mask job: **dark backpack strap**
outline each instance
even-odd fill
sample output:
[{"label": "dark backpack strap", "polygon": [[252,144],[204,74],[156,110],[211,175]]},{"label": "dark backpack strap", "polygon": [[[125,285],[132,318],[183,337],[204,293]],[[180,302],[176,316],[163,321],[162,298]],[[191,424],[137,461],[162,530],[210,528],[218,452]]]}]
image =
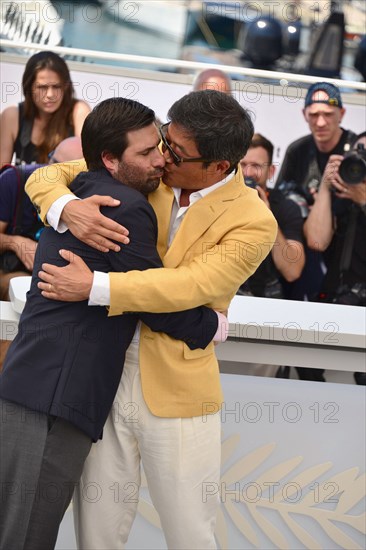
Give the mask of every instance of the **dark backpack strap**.
[{"label": "dark backpack strap", "polygon": [[355,142],[358,135],[353,132],[354,131],[348,130],[347,131],[347,143],[351,146],[353,146],[354,142]]},{"label": "dark backpack strap", "polygon": [[20,131],[19,136],[19,140],[21,147],[21,151],[18,159],[17,160],[18,163],[22,163],[26,161],[24,161],[24,152],[25,150],[31,142],[31,136],[33,125],[33,121],[29,119],[24,117],[24,103],[18,103],[19,115],[19,125]]},{"label": "dark backpack strap", "polygon": [[12,166],[16,173],[17,177],[17,182],[18,188],[15,215],[14,213],[13,229],[12,234],[17,235],[21,234],[22,230],[22,223],[24,206],[25,194],[25,185],[27,178],[26,170],[24,165],[17,166]]},{"label": "dark backpack strap", "polygon": [[340,272],[341,278],[344,273],[348,271],[351,263],[357,222],[357,218],[359,213],[359,210],[355,204],[352,204],[350,208],[350,214],[348,223],[345,235],[340,261]]},{"label": "dark backpack strap", "polygon": [[[340,276],[342,281],[343,274],[349,270],[351,262],[354,242],[356,230],[357,220],[359,210],[356,204],[352,204],[350,208],[350,214],[343,245],[341,254],[340,263]],[[355,133],[348,129],[347,134],[346,145],[352,146],[357,137]]]},{"label": "dark backpack strap", "polygon": [[322,176],[318,163],[317,158],[316,151],[316,147],[313,142],[310,151],[310,155],[307,176],[304,185],[305,189],[308,191],[311,189],[318,189]]}]

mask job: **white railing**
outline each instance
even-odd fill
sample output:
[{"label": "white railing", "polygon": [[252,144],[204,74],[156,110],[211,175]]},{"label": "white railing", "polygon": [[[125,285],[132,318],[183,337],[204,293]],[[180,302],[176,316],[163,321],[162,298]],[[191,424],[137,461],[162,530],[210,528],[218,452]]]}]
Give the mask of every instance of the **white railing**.
[{"label": "white railing", "polygon": [[[108,52],[56,46],[58,47],[52,47],[52,51],[61,55],[77,56],[97,59],[102,60],[108,60],[126,62],[144,66],[149,65],[155,68],[156,66],[161,67],[185,69],[195,71],[203,69],[207,69],[208,64],[203,62],[196,62],[176,59],[172,59]],[[312,83],[318,81],[319,77],[275,71],[271,71],[210,63],[210,67],[219,69],[225,72],[234,73],[237,75],[248,76],[269,80],[274,80],[278,81],[283,80],[290,82],[303,83]],[[20,42],[16,42],[4,39],[1,42],[5,48],[45,51],[50,48],[44,45]],[[366,84],[361,82],[351,81],[347,81],[340,79],[333,79],[322,77],[322,81],[328,81],[338,86],[366,92]]]},{"label": "white railing", "polygon": [[[128,66],[110,65],[106,63],[78,62],[67,59],[77,99],[84,99],[91,107],[105,99],[118,96],[131,98],[151,107],[161,121],[167,120],[168,109],[173,103],[191,90],[195,75],[193,67],[202,67],[207,68],[207,64],[189,64],[190,69],[183,72],[174,72],[159,70],[160,65],[152,65]],[[237,67],[231,67],[230,75],[233,79],[232,85],[234,97],[246,108],[250,110],[256,130],[269,139],[275,144],[274,165],[279,168],[289,143],[308,133],[308,128],[302,114],[305,91],[305,85],[298,82],[291,82],[286,79],[296,79],[297,75],[288,75],[278,80],[253,78],[254,69],[239,69],[252,77],[240,77],[236,72]],[[15,54],[6,52],[0,55],[0,67],[2,82],[2,92],[0,100],[0,111],[23,100],[21,86],[22,76],[25,64],[32,52],[24,52]],[[348,82],[342,81],[343,102],[346,109],[346,113],[342,123],[345,128],[353,130],[356,134],[365,131],[365,93],[355,88],[366,88],[364,83],[354,83],[355,89],[343,93],[348,87]],[[280,74],[263,71],[259,74],[278,79]],[[156,63],[157,58],[149,58],[134,56],[139,63],[151,59]],[[88,52],[92,55],[105,56],[111,55],[103,52]],[[73,53],[78,50],[64,48],[62,51]],[[114,57],[127,57],[117,54],[110,54]],[[164,60],[173,64],[178,60]],[[306,75],[305,79],[318,80]]]},{"label": "white railing", "polygon": [[[230,306],[229,313],[230,328],[228,342],[217,347],[217,356],[220,361],[226,361],[307,367],[350,372],[366,372],[365,350],[366,346],[366,321],[365,308],[361,307],[249,297],[235,296]],[[11,340],[16,336],[19,317],[25,301],[25,294],[29,286],[30,277],[12,279],[10,289],[14,306],[9,302],[0,302],[0,312],[1,324],[0,339]]]}]

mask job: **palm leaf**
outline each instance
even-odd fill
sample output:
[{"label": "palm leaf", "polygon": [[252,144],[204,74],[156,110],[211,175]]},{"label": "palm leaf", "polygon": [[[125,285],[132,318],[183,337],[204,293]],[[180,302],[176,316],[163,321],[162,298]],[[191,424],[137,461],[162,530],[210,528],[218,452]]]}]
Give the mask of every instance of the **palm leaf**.
[{"label": "palm leaf", "polygon": [[231,500],[227,500],[225,504],[226,509],[231,519],[238,529],[246,538],[250,542],[252,546],[257,547],[259,546],[259,541],[257,536],[252,527],[245,517],[240,513]]},{"label": "palm leaf", "polygon": [[151,504],[147,501],[143,499],[140,499],[139,502],[138,509],[138,513],[151,524],[160,529],[161,529],[161,525],[159,516],[152,504]]},{"label": "palm leaf", "polygon": [[307,548],[313,550],[322,550],[322,546],[304,529],[287,513],[283,513],[281,516],[291,530],[303,545]]},{"label": "palm leaf", "polygon": [[215,532],[215,536],[220,548],[224,549],[228,548],[228,532],[225,517],[222,508],[219,508],[217,516],[216,527]]},{"label": "palm leaf", "polygon": [[[261,486],[265,483],[277,482],[286,476],[294,469],[303,461],[303,457],[295,457],[280,463],[263,473],[260,477],[256,479],[256,483]],[[266,485],[263,486],[266,487]]]},{"label": "palm leaf", "polygon": [[349,511],[365,496],[366,488],[366,475],[364,474],[353,480],[353,481],[344,491],[339,500],[337,508],[337,513],[345,513]]},{"label": "palm leaf", "polygon": [[[358,472],[358,468],[356,467],[340,473],[325,481],[318,483],[316,490],[316,492],[312,490],[306,495],[302,501],[302,506],[313,506],[320,503],[327,502],[329,498],[333,498],[340,493],[344,491],[348,491],[350,486],[353,485],[354,480]],[[331,490],[333,485],[334,491],[332,492]]]},{"label": "palm leaf", "polygon": [[280,531],[271,523],[266,519],[258,512],[256,505],[248,505],[248,509],[254,519],[263,532],[271,541],[276,547],[282,550],[288,550],[289,547],[287,542]]},{"label": "palm leaf", "polygon": [[320,521],[320,515],[316,518],[321,526],[332,540],[344,550],[363,550],[354,540],[349,537],[341,530],[336,526],[329,521]]},{"label": "palm leaf", "polygon": [[343,516],[342,520],[345,524],[346,523],[354,528],[364,534],[366,533],[366,512],[364,512],[364,513],[358,516],[350,515]]},{"label": "palm leaf", "polygon": [[327,463],[316,465],[307,469],[299,474],[289,482],[286,490],[286,494],[284,495],[282,490],[278,490],[274,495],[274,502],[276,503],[280,502],[284,500],[288,500],[300,489],[304,489],[307,485],[311,483],[318,478],[332,467],[332,462],[327,462]]},{"label": "palm leaf", "polygon": [[277,444],[273,443],[261,447],[243,457],[226,472],[222,476],[222,481],[226,486],[230,486],[233,483],[237,482],[245,477],[261,464],[265,461],[272,452],[276,445]]},{"label": "palm leaf", "polygon": [[222,442],[221,451],[221,458],[223,465],[228,460],[233,453],[240,441],[240,436],[239,434],[235,434]]}]

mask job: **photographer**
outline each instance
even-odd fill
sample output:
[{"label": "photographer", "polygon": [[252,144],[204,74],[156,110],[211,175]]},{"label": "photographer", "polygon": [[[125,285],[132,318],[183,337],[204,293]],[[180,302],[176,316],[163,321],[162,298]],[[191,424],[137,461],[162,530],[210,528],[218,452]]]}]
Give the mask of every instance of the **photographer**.
[{"label": "photographer", "polygon": [[[303,218],[306,219],[322,178],[327,163],[331,155],[343,155],[356,136],[352,131],[344,129],[341,125],[346,112],[338,87],[328,82],[318,82],[311,85],[307,91],[302,112],[304,118],[309,127],[310,133],[293,142],[288,146],[275,187],[297,203],[301,208]],[[316,301],[324,278],[324,263],[322,255],[318,250],[314,251],[305,246],[306,261],[301,277],[293,283],[287,283],[284,288],[287,299]],[[296,369],[301,380],[325,381],[323,369],[304,368],[300,367]]]},{"label": "photographer", "polygon": [[333,84],[326,82],[318,82],[310,86],[307,92],[302,113],[311,133],[295,141],[288,146],[275,187],[277,188],[284,182],[294,182],[298,189],[305,193],[311,205],[313,201],[311,196],[315,194],[318,188],[327,163],[330,156],[335,154],[343,155],[356,136],[352,131],[343,129],[341,125],[346,110],[343,106],[342,98],[339,89]]},{"label": "photographer", "polygon": [[273,180],[275,168],[272,162],[274,148],[272,143],[261,134],[255,133],[246,155],[240,162],[245,179],[246,185],[256,189],[261,199],[272,212],[278,223],[278,230],[277,237],[271,252],[261,264],[253,275],[240,287],[238,294],[250,295],[271,298],[284,298],[283,283],[292,282],[300,277],[305,261],[302,230],[303,222],[299,206],[287,198],[278,189],[268,189],[267,182]]},{"label": "photographer", "polygon": [[[267,188],[267,183],[272,184],[275,171],[273,163],[273,156],[274,146],[269,140],[257,132],[253,137],[249,149],[240,162],[246,185],[257,190],[259,196],[272,212],[278,224],[278,230],[272,251],[264,260],[253,274],[240,287],[237,292],[238,295],[284,299],[284,284],[294,281],[300,277],[305,261],[303,241],[303,221],[300,208],[295,202],[285,197],[279,190]],[[274,365],[245,362],[245,374],[255,376],[279,376],[283,369]]]},{"label": "photographer", "polygon": [[[346,159],[340,155],[332,155],[327,164],[315,202],[305,223],[304,228],[305,237],[310,248],[324,252],[324,258],[327,268],[327,272],[321,289],[320,300],[330,303],[359,306],[366,306],[366,249],[364,245],[366,230],[366,132],[357,137],[353,145],[352,155],[347,155]],[[361,373],[355,373],[355,379],[358,384],[365,384],[365,375]]]},{"label": "photographer", "polygon": [[[325,82],[318,82],[311,85],[307,92],[302,113],[311,133],[295,141],[288,146],[275,187],[283,192],[285,196],[295,201],[300,206],[304,220],[306,219],[318,188],[328,161],[331,155],[343,155],[357,136],[352,131],[343,129],[341,124],[346,111],[344,107],[339,89],[335,85]],[[295,284],[287,285],[286,292],[286,297],[290,299],[316,301],[324,274],[321,253],[306,249],[306,263],[301,277]],[[310,372],[309,370],[300,372],[307,376]],[[315,376],[320,373],[314,371]]]}]

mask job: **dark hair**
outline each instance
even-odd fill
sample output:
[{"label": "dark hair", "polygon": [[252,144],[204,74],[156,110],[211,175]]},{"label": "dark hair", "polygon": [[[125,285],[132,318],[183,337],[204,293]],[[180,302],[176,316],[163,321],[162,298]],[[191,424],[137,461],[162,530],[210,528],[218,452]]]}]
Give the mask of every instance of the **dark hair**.
[{"label": "dark hair", "polygon": [[228,174],[235,167],[247,152],[253,135],[254,129],[249,112],[245,109],[230,95],[212,90],[206,90],[189,93],[174,103],[167,114],[170,121],[182,127],[188,137],[193,139],[200,155],[206,159],[213,161],[226,160],[230,162],[230,167],[227,172]]},{"label": "dark hair", "polygon": [[155,114],[153,110],[146,106],[136,101],[119,97],[115,97],[103,101],[96,106],[91,113],[89,113],[84,122],[81,135],[83,152],[85,160],[89,169],[94,170],[105,167],[104,166],[101,156],[104,151],[111,153],[114,157],[120,159],[128,145],[127,132],[140,129],[152,124],[155,120]]},{"label": "dark hair", "polygon": [[38,147],[38,162],[47,163],[47,155],[52,150],[64,139],[69,137],[69,127],[73,127],[72,114],[76,101],[68,67],[64,60],[59,56],[51,51],[44,51],[36,54],[30,57],[25,67],[22,80],[22,85],[24,97],[24,110],[25,118],[32,119],[38,115],[38,110],[33,100],[32,91],[32,87],[36,79],[37,73],[43,69],[47,69],[55,72],[60,77],[63,87],[63,100],[59,108],[51,117],[44,131],[43,139],[41,143]]},{"label": "dark hair", "polygon": [[269,164],[272,164],[274,148],[273,144],[266,138],[262,135],[256,132],[253,136],[251,143],[249,148],[254,148],[261,147],[267,151],[269,160]]},{"label": "dark hair", "polygon": [[355,148],[355,146],[358,142],[361,139],[366,137],[366,131],[364,131],[353,138],[351,142],[351,148]]}]

